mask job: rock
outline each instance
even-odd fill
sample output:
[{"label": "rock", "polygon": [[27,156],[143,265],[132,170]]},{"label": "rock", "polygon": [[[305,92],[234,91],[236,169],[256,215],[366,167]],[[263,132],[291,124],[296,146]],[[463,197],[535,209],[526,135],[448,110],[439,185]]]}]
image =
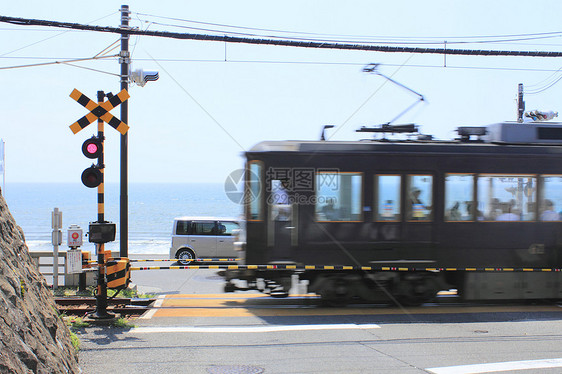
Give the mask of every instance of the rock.
[{"label": "rock", "polygon": [[77,352],[71,344],[70,331],[58,315],[54,299],[43,277],[40,273],[30,255],[21,228],[17,225],[10,212],[3,197],[0,194],[0,373],[79,373]]}]

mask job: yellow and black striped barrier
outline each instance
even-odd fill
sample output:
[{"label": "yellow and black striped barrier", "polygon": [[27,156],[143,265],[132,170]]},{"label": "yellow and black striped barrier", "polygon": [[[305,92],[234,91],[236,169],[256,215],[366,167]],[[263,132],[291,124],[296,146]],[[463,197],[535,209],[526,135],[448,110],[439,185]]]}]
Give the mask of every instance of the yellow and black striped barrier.
[{"label": "yellow and black striped barrier", "polygon": [[131,271],[152,270],[180,270],[203,269],[240,270],[294,270],[298,271],[307,270],[315,270],[319,271],[326,270],[349,271],[387,271],[410,272],[420,271],[435,272],[460,271],[477,272],[562,272],[561,268],[513,268],[491,267],[474,267],[452,268],[453,267],[437,268],[393,267],[350,266],[336,265],[248,265],[236,265],[193,265],[169,266],[131,267]]},{"label": "yellow and black striped barrier", "polygon": [[121,288],[126,288],[130,281],[130,264],[128,258],[121,258],[119,259],[113,259],[109,260],[106,264],[107,280],[107,287],[112,289]]},{"label": "yellow and black striped barrier", "polygon": [[[202,262],[233,262],[242,261],[242,259],[240,258],[196,258],[198,259],[190,260],[185,260],[183,261]],[[131,259],[130,262],[178,262],[181,260],[177,259]]]},{"label": "yellow and black striped barrier", "polygon": [[[196,258],[198,259],[190,260],[190,262],[237,262],[243,260],[240,258]],[[129,263],[138,262],[179,262],[179,259],[129,259]],[[87,264],[97,264],[97,261],[93,260],[89,260],[89,254],[90,252],[83,252],[83,257],[85,253],[87,253],[88,259],[84,257],[82,262],[85,269]]]}]

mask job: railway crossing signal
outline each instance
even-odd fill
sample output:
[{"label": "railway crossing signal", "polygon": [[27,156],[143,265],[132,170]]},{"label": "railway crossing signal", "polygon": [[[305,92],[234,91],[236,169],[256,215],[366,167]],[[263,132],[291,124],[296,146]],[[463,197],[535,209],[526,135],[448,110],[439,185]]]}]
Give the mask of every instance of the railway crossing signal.
[{"label": "railway crossing signal", "polygon": [[[92,166],[84,170],[81,176],[82,183],[87,187],[92,188],[98,187],[102,182],[103,177],[102,172],[100,166],[92,165]],[[82,147],[82,151],[84,155],[88,158],[93,159],[97,158],[98,160],[102,156],[103,150],[103,141],[98,137],[93,136],[92,138],[88,139],[83,143]]]},{"label": "railway crossing signal", "polygon": [[[107,123],[118,131],[123,135],[129,130],[128,125],[118,119],[108,112],[125,101],[130,97],[127,90],[123,89],[116,95],[109,95],[109,100],[96,103],[75,88],[69,96],[91,112],[69,126],[71,131],[76,134],[97,119]],[[84,170],[81,176],[82,183],[87,187],[94,188],[103,183],[103,133],[86,140],[82,146],[82,151],[85,156],[91,159],[98,159],[98,165],[94,165]]]},{"label": "railway crossing signal", "polygon": [[77,133],[97,119],[101,120],[107,123],[118,131],[123,135],[126,133],[129,128],[127,124],[126,124],[109,113],[110,109],[111,110],[125,101],[130,97],[127,90],[123,89],[116,95],[110,97],[109,100],[98,104],[87,97],[75,88],[69,96],[91,112],[81,118],[70,126],[71,131],[75,134]]},{"label": "railway crossing signal", "polygon": [[[112,288],[126,287],[128,283],[128,261],[118,262],[109,267],[105,259],[111,257],[111,252],[104,250],[105,243],[115,240],[115,224],[105,221],[104,212],[104,154],[103,150],[104,132],[104,121],[124,135],[128,132],[129,126],[109,113],[112,109],[125,101],[130,97],[126,89],[121,90],[117,95],[106,94],[102,91],[98,91],[97,95],[98,103],[93,101],[75,88],[69,96],[90,111],[90,112],[70,126],[71,131],[76,134],[97,119],[98,125],[98,134],[85,141],[82,146],[82,152],[88,159],[97,159],[97,165],[93,165],[83,171],[81,178],[84,185],[90,188],[98,187],[98,220],[89,224],[89,241],[96,243],[98,259],[98,269],[96,303],[96,311],[89,316],[94,319],[105,320],[111,319],[115,316],[107,312],[107,284],[105,278],[107,273]],[[106,269],[111,271],[111,276]],[[107,101],[103,100],[108,97]]]}]

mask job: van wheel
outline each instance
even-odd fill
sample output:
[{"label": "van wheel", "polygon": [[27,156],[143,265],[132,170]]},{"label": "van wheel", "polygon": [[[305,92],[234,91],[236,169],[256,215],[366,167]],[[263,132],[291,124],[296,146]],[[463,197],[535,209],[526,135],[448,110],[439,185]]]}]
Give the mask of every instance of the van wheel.
[{"label": "van wheel", "polygon": [[193,251],[189,249],[182,249],[177,253],[176,257],[178,258],[178,262],[182,265],[187,265],[195,260],[195,255]]}]

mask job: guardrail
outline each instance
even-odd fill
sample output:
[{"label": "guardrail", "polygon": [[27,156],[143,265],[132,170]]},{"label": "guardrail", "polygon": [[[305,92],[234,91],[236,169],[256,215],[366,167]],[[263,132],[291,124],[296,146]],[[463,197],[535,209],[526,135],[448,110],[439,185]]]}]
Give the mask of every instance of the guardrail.
[{"label": "guardrail", "polygon": [[[39,270],[46,280],[49,285],[53,285],[54,263],[54,255],[53,251],[29,251],[30,254]],[[59,259],[58,264],[59,264],[58,269],[58,284],[67,286],[66,277],[67,270],[66,257],[66,251],[59,251],[58,254]]]},{"label": "guardrail", "polygon": [[[53,251],[29,251],[30,254],[39,270],[46,280],[48,285],[52,286],[53,282],[54,266],[54,255]],[[58,274],[58,284],[66,286],[78,286],[79,282],[79,274],[67,274],[66,251],[64,250],[59,250],[58,255],[59,259]],[[94,272],[86,272],[86,285],[94,285]],[[119,257],[119,252],[112,252],[112,257]]]}]

